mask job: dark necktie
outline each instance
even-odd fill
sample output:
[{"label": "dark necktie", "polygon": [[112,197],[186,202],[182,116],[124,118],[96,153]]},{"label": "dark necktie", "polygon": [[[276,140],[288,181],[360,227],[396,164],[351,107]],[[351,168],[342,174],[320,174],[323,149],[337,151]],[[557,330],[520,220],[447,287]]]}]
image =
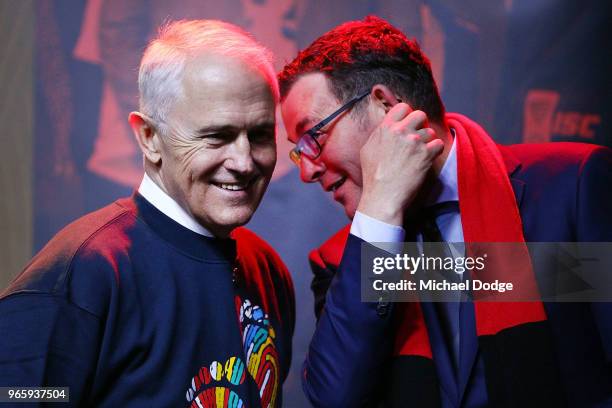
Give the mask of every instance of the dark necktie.
[{"label": "dark necktie", "polygon": [[[453,363],[453,370],[457,378],[460,357],[459,353],[460,347],[460,314],[461,310],[460,293],[454,293],[444,292],[440,297],[431,299],[436,301],[434,305],[448,351]],[[439,216],[446,213],[459,211],[458,202],[452,201],[437,204],[426,208],[419,213],[417,224],[423,238],[423,254],[427,257],[439,257],[443,258],[454,257],[449,245],[443,238],[436,221]],[[431,277],[438,280],[444,279],[450,282],[460,282],[462,277],[453,271],[443,271],[427,272]]]}]

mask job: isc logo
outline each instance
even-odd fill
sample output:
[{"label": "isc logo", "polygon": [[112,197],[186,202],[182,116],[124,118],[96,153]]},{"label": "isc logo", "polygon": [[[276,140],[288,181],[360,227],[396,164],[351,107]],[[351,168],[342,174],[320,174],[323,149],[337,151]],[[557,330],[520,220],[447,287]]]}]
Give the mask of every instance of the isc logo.
[{"label": "isc logo", "polygon": [[588,139],[594,139],[596,126],[601,123],[601,117],[599,114],[568,111],[557,111],[557,107],[560,99],[560,93],[549,90],[533,89],[528,92],[525,100],[523,116],[524,120],[523,125],[523,142],[528,143],[550,142],[552,136],[577,137]]}]

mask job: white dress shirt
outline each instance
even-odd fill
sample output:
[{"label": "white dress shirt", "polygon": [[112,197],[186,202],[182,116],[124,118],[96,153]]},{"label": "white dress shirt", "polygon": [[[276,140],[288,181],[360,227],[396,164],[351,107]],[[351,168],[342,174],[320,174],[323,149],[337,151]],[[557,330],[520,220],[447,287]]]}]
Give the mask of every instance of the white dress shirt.
[{"label": "white dress shirt", "polygon": [[209,237],[214,237],[211,233],[202,226],[175,201],[156,184],[145,173],[142,181],[138,189],[138,193],[146,199],[151,204],[167,216],[184,227],[201,235]]}]

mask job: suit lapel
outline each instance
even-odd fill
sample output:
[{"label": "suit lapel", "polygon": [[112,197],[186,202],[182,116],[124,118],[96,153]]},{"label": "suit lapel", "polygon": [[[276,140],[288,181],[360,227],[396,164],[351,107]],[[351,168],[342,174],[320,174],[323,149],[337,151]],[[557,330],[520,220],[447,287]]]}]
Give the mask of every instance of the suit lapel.
[{"label": "suit lapel", "polygon": [[520,210],[521,205],[523,196],[523,192],[526,184],[523,180],[519,179],[517,173],[522,165],[520,161],[511,151],[508,147],[502,145],[498,145],[499,150],[503,158],[507,171],[512,188],[514,193],[517,206]]},{"label": "suit lapel", "polygon": [[514,178],[510,177],[510,183],[511,183],[518,209],[520,210],[523,197],[524,188],[526,183],[524,181]]}]

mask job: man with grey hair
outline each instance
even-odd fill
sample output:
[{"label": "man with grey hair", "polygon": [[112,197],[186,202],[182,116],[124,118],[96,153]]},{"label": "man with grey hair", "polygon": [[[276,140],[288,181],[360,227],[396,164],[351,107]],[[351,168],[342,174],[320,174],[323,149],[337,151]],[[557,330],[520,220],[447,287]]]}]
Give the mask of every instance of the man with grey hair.
[{"label": "man with grey hair", "polygon": [[242,29],[219,21],[177,21],[163,27],[144,52],[139,71],[140,111],[130,113],[129,122],[143,154],[145,174],[137,193],[85,216],[60,231],[0,296],[0,386],[16,388],[44,386],[69,387],[70,403],[77,406],[265,406],[282,405],[282,385],[290,365],[294,314],[294,296],[290,275],[276,253],[256,235],[240,227],[249,221],[265,191],[275,165],[275,109],[278,99],[278,88],[269,53]]}]

